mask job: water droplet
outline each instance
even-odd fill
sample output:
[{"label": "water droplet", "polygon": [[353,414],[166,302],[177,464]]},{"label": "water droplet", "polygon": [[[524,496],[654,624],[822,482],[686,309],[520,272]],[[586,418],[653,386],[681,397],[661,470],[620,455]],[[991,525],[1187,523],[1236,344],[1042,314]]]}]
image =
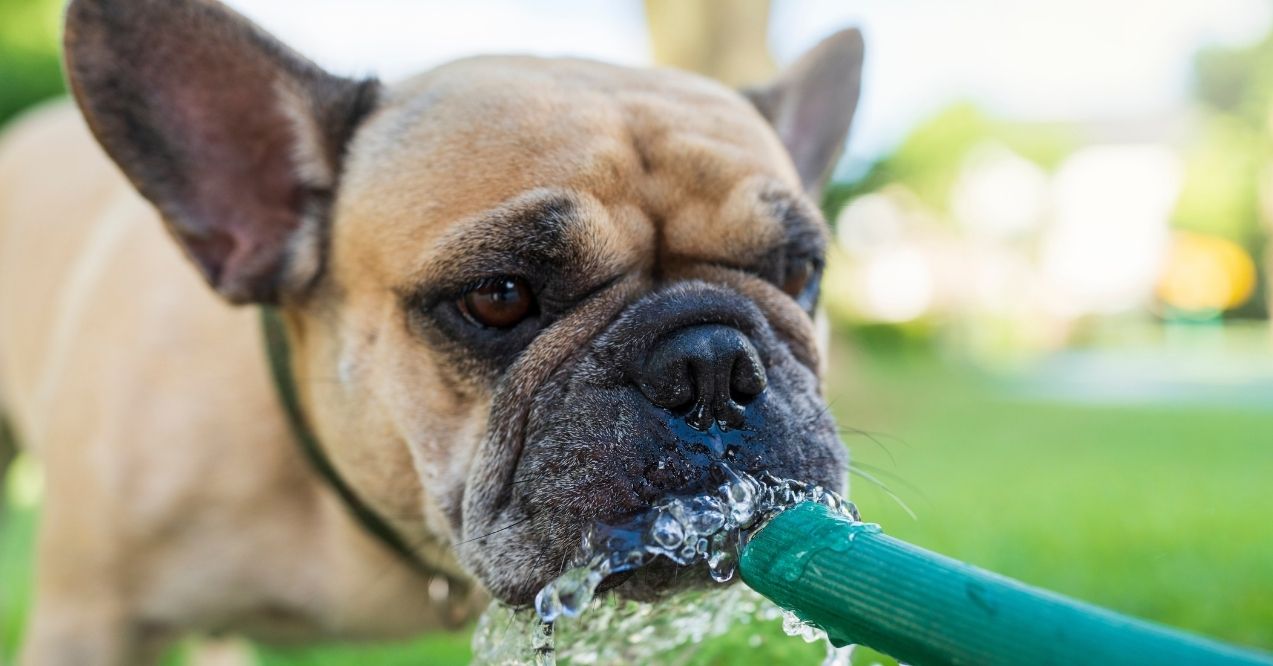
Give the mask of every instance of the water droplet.
[{"label": "water droplet", "polygon": [[732,553],[721,550],[717,550],[711,554],[708,560],[709,574],[713,580],[719,583],[723,583],[729,581],[734,576],[736,569],[736,560]]},{"label": "water droplet", "polygon": [[535,599],[535,610],[541,620],[546,623],[550,623],[560,616],[562,609],[561,599],[558,596],[555,584],[550,584],[538,592]]},{"label": "water droplet", "polygon": [[646,552],[636,549],[616,551],[610,555],[609,562],[609,568],[611,573],[625,572],[639,567],[647,563],[649,559]]},{"label": "water droplet", "polygon": [[688,502],[687,513],[687,525],[692,532],[701,535],[710,535],[716,533],[724,526],[726,519],[723,508],[720,501],[714,498],[706,497],[698,497]]},{"label": "water droplet", "polygon": [[665,549],[671,550],[678,548],[684,540],[684,531],[682,525],[668,512],[661,512],[652,524],[650,535],[655,544]]},{"label": "water droplet", "polygon": [[793,613],[784,610],[782,628],[786,635],[800,638],[806,642],[810,643],[822,640],[824,636],[822,630],[817,627],[802,620]]},{"label": "water droplet", "polygon": [[853,532],[850,532],[847,538],[840,539],[840,538],[826,540],[826,548],[832,552],[841,553],[845,553],[852,549],[853,541]]},{"label": "water droplet", "polygon": [[722,493],[725,497],[732,521],[741,526],[749,526],[755,514],[755,488],[749,481],[726,467],[728,482],[721,486]]},{"label": "water droplet", "polygon": [[570,617],[577,617],[592,599],[596,588],[604,577],[600,572],[588,567],[579,567],[568,571],[556,580],[553,584],[560,607],[560,614]]}]

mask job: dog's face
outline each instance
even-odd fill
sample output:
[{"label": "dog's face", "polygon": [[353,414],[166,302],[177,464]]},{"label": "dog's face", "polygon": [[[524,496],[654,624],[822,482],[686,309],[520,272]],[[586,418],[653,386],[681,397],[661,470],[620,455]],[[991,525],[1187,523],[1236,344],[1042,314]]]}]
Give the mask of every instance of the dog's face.
[{"label": "dog's face", "polygon": [[68,16],[68,59],[73,87],[98,138],[163,217],[210,283],[232,302],[280,302],[287,311],[308,417],[340,471],[380,512],[453,543],[462,564],[499,598],[523,604],[564,566],[589,524],[630,517],[663,496],[697,492],[721,483],[720,465],[838,487],[844,483],[844,453],[820,393],[813,317],[826,241],[825,223],[810,200],[843,141],[856,97],[862,43],[856,33],[842,33],[824,43],[775,84],[746,98],[709,81],[679,72],[633,70],[574,60],[483,58],[456,62],[394,87],[330,77],[218,5],[196,0],[76,0]]}]

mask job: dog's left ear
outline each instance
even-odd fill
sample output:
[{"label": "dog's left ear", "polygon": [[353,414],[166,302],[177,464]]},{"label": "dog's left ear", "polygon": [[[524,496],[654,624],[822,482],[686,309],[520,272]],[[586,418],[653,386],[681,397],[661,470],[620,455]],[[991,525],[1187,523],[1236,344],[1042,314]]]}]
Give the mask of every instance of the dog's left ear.
[{"label": "dog's left ear", "polygon": [[325,240],[317,227],[330,200],[344,150],[360,120],[374,107],[378,87],[374,80],[353,80],[329,74],[215,0],[73,0],[66,11],[65,60],[72,91],[97,139],[142,194],[160,210],[168,228],[214,289],[229,301],[274,303],[303,291],[320,274]]},{"label": "dog's left ear", "polygon": [[770,84],[742,91],[772,125],[791,155],[805,190],[814,195],[819,193],[842,151],[848,135],[859,95],[864,46],[861,32],[856,29],[847,29],[830,36],[804,55]]}]

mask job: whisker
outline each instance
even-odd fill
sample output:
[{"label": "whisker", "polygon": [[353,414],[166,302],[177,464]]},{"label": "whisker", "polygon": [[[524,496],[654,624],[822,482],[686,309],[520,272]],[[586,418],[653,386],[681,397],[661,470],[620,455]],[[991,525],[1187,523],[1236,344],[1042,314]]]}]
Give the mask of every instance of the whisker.
[{"label": "whisker", "polygon": [[506,530],[510,529],[528,521],[533,517],[533,513],[524,518],[482,535],[463,541],[456,543],[457,546],[462,545],[486,538]]},{"label": "whisker", "polygon": [[875,485],[895,502],[899,505],[900,508],[912,518],[912,520],[918,521],[918,517],[915,513],[904,500],[879,479],[869,473],[851,466],[849,472]]},{"label": "whisker", "polygon": [[828,400],[811,421],[816,422],[829,413],[839,396],[836,396]]},{"label": "whisker", "polygon": [[910,444],[905,438],[885,432],[867,430],[845,425],[837,425],[837,430],[843,434],[850,434],[866,436],[876,438],[905,446],[909,449],[912,448]]},{"label": "whisker", "polygon": [[887,456],[892,464],[896,466],[897,462],[895,457],[891,450],[873,433],[860,429],[847,426],[837,428],[838,434],[842,436],[856,436],[865,437],[874,444]]},{"label": "whisker", "polygon": [[924,493],[922,489],[896,472],[866,463],[851,461],[847,467],[860,469],[877,476],[889,478],[902,486],[907,490],[916,495],[926,503],[931,503],[931,499]]}]

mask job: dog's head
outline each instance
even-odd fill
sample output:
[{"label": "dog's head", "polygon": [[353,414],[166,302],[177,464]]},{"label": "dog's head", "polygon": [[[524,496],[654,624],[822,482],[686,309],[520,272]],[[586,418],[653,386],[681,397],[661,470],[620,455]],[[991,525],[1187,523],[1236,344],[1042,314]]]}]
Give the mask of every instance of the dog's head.
[{"label": "dog's head", "polygon": [[562,569],[587,525],[633,515],[665,495],[692,493],[719,484],[720,464],[840,488],[846,456],[820,393],[814,317],[828,232],[812,200],[845,139],[857,95],[862,46],[855,30],[830,37],[770,86],[741,94],[696,76],[674,71],[629,69],[576,60],[481,58],[455,62],[393,87],[329,75],[212,0],[75,0],[68,13],[67,54],[72,88],[96,136],[141,192],[158,207],[172,234],[214,288],[232,303],[279,303],[286,315],[308,417],[338,469],[370,504],[400,526],[454,545],[461,563],[499,598],[522,603]]}]

